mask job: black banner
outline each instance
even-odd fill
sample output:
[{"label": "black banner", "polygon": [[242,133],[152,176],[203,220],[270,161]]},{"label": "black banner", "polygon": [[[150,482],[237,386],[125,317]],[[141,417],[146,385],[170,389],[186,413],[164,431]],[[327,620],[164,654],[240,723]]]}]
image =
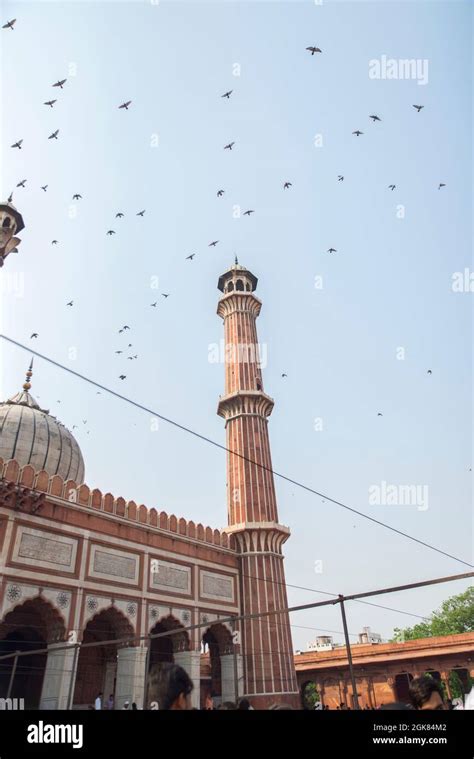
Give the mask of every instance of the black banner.
[{"label": "black banner", "polygon": [[235,748],[247,754],[250,749],[264,752],[303,749],[313,755],[323,750],[337,752],[364,752],[374,756],[414,755],[428,757],[454,756],[461,759],[474,757],[473,713],[468,711],[439,712],[375,711],[352,712],[348,711],[192,711],[172,711],[99,712],[91,711],[0,711],[0,759],[20,759],[37,756],[42,757],[93,757],[105,749],[108,756],[144,756],[151,751],[155,753],[171,743],[177,750]]}]

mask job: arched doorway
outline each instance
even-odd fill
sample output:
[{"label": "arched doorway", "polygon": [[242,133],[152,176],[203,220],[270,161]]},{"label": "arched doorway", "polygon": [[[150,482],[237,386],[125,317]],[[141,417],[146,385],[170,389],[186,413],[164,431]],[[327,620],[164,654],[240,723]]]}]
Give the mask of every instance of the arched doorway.
[{"label": "arched doorway", "polygon": [[409,688],[410,684],[413,679],[412,675],[408,673],[400,673],[395,676],[395,681],[394,683],[396,695],[396,701],[403,703],[410,703]]},{"label": "arched doorway", "polygon": [[148,670],[148,693],[144,696],[147,703],[158,701],[157,686],[161,668],[164,663],[174,663],[176,655],[190,650],[190,640],[188,634],[180,622],[170,614],[156,623],[150,631],[149,635],[159,635],[159,637],[152,638],[149,647]]},{"label": "arched doorway", "polygon": [[[117,666],[117,653],[120,648],[127,647],[127,644],[118,644],[113,641],[127,637],[133,638],[134,631],[132,626],[124,615],[114,607],[110,607],[96,614],[87,624],[83,634],[78,661],[73,706],[85,706],[93,704],[98,693],[103,692],[105,702],[111,694],[115,694],[115,685]],[[106,645],[84,647],[84,644],[99,643],[110,639],[112,642]]]},{"label": "arched doorway", "polygon": [[235,701],[234,671],[232,634],[223,624],[217,623],[210,626],[205,632],[202,638],[202,673],[200,694],[201,702],[201,707],[205,707],[206,697],[211,696],[216,707],[223,701]]},{"label": "arched doorway", "polygon": [[[66,636],[64,621],[59,613],[44,599],[38,597],[26,601],[8,613],[0,625],[0,656],[16,652],[33,651],[47,648],[48,644],[63,642]],[[10,698],[23,698],[25,709],[38,709],[40,702],[48,653],[44,652],[19,657],[13,678],[10,693]],[[0,698],[6,698],[12,676],[14,662],[14,658],[0,661]]]},{"label": "arched doorway", "polygon": [[451,698],[464,698],[464,696],[470,692],[473,682],[470,676],[467,668],[456,667],[450,670],[448,681],[450,689],[450,694]]},{"label": "arched doorway", "polygon": [[308,680],[302,684],[301,691],[301,695],[302,705],[303,709],[308,710],[314,710],[316,702],[320,701],[319,691],[317,685],[314,681]]}]

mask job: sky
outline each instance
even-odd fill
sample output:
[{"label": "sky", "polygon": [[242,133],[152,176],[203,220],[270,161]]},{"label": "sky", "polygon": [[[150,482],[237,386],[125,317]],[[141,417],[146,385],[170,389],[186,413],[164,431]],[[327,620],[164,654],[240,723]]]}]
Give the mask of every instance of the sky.
[{"label": "sky", "polygon": [[[276,401],[269,428],[274,470],[467,562],[473,563],[472,474],[472,291],[453,291],[453,276],[472,267],[472,8],[468,2],[162,2],[2,2],[2,23],[16,17],[15,31],[1,29],[2,149],[2,198],[12,197],[25,222],[19,253],[10,255],[1,271],[1,333],[224,445],[224,422],[216,413],[218,396],[224,392],[224,364],[211,362],[212,349],[224,336],[217,312],[217,278],[233,263],[234,255],[259,278],[257,294],[264,304],[256,327],[266,355],[265,390]],[[85,462],[87,484],[219,529],[226,525],[226,453],[153,417],[38,358],[31,393],[76,434]],[[279,521],[292,529],[284,549],[290,606],[327,599],[323,592],[350,594],[469,571],[469,566],[418,544],[277,477]],[[395,627],[411,626],[470,583],[458,582],[371,599],[387,608],[348,603],[346,612],[353,641],[365,625],[389,639]],[[320,633],[342,639],[339,609],[330,607],[291,614],[294,647],[301,650]],[[31,354],[0,340],[1,396],[4,400],[20,389]],[[369,493],[382,484],[419,487],[420,499],[413,505],[373,503]],[[406,59],[418,60],[418,76],[405,77],[397,62]],[[394,59],[391,79],[381,64]],[[305,47],[315,45],[323,51],[312,56]],[[51,87],[56,80],[65,78],[64,89]],[[23,138],[21,151],[9,146]],[[128,111],[117,107],[131,99]],[[53,109],[43,103],[56,97]]]}]

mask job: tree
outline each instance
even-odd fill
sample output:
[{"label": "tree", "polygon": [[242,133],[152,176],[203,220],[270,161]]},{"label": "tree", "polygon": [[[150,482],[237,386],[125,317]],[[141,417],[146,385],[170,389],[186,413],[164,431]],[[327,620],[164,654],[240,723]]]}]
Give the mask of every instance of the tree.
[{"label": "tree", "polygon": [[470,586],[465,592],[449,598],[441,604],[441,608],[433,612],[430,618],[425,622],[417,624],[410,628],[395,628],[393,641],[401,641],[436,636],[464,633],[474,631],[474,586]]},{"label": "tree", "polygon": [[314,709],[316,703],[320,701],[320,696],[315,683],[313,682],[308,682],[305,686],[303,693],[304,695],[304,709]]}]

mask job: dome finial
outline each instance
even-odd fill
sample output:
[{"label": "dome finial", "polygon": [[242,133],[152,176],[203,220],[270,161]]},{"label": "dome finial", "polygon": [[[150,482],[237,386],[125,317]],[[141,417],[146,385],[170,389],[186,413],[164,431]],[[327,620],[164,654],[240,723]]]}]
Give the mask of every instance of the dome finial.
[{"label": "dome finial", "polygon": [[23,388],[26,392],[27,391],[31,388],[31,384],[30,380],[32,376],[33,372],[32,370],[33,368],[33,358],[32,356],[29,368],[26,374],[26,380],[24,384],[23,383]]},{"label": "dome finial", "polygon": [[235,265],[238,265],[238,258],[236,254],[235,257]]}]

